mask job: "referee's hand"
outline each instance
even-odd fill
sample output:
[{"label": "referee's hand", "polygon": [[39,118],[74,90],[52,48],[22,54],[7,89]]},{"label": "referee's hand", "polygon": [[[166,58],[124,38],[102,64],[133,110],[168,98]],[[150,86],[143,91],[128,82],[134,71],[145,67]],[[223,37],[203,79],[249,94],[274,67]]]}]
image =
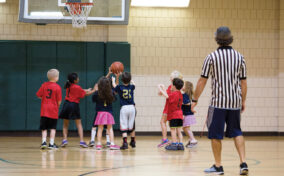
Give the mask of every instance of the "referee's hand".
[{"label": "referee's hand", "polygon": [[192,102],[191,105],[191,110],[193,113],[197,113],[196,112],[194,109],[197,104],[197,102]]},{"label": "referee's hand", "polygon": [[244,112],[246,107],[245,102],[242,102],[241,114],[242,113]]}]

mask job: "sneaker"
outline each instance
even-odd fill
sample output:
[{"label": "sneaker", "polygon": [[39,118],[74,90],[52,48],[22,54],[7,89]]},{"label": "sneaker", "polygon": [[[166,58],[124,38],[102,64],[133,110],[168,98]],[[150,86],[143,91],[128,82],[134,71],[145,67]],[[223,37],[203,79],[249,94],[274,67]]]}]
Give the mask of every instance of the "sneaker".
[{"label": "sneaker", "polygon": [[41,149],[46,149],[47,147],[47,143],[45,142],[44,141],[41,145]]},{"label": "sneaker", "polygon": [[171,150],[175,151],[178,150],[178,145],[177,144],[173,144],[173,143],[165,147],[166,150]]},{"label": "sneaker", "polygon": [[190,143],[190,145],[186,148],[193,148],[197,146],[198,142],[196,142],[192,143],[194,142]]},{"label": "sneaker", "polygon": [[80,147],[84,148],[87,148],[89,146],[84,142],[80,142],[79,146],[80,144]]},{"label": "sneaker", "polygon": [[128,144],[133,148],[137,147],[136,146],[136,142],[134,141],[132,141]]},{"label": "sneaker", "polygon": [[240,175],[248,175],[248,170],[249,172],[248,167],[248,165],[244,162],[245,163],[240,164]]},{"label": "sneaker", "polygon": [[107,147],[110,147],[111,145],[110,141],[109,143],[108,141],[106,144]]},{"label": "sneaker", "polygon": [[162,142],[156,147],[160,148],[166,145],[170,142],[167,138],[166,140],[162,140]]},{"label": "sneaker", "polygon": [[87,146],[92,147],[96,146],[95,145],[95,142],[94,141],[90,141],[89,145]]},{"label": "sneaker", "polygon": [[110,145],[110,150],[120,150],[120,146],[116,145]]},{"label": "sneaker", "polygon": [[60,146],[62,147],[66,147],[68,145],[68,141],[67,140],[63,140]]},{"label": "sneaker", "polygon": [[205,173],[215,173],[217,175],[223,175],[224,173],[223,167],[222,166],[218,167],[217,168],[214,164],[212,167],[204,170]]},{"label": "sneaker", "polygon": [[177,148],[179,149],[177,150],[184,150],[184,145],[182,144],[178,144]]},{"label": "sneaker", "polygon": [[122,150],[128,149],[128,143],[124,142],[122,146],[119,148]]},{"label": "sneaker", "polygon": [[51,149],[58,149],[58,146],[54,143],[53,145],[49,144],[48,148]]},{"label": "sneaker", "polygon": [[189,147],[191,143],[190,140],[186,145],[185,147],[188,148],[189,148]]},{"label": "sneaker", "polygon": [[103,149],[102,148],[102,145],[96,145],[96,149],[99,150]]}]

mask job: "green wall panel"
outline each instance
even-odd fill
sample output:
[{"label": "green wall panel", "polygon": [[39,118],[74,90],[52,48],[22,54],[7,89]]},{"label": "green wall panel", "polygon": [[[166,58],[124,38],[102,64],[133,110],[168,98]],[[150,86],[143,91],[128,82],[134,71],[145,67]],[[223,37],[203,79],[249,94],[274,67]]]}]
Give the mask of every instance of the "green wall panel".
[{"label": "green wall panel", "polygon": [[27,126],[27,130],[38,130],[40,122],[40,112],[41,100],[36,97],[36,93],[40,87],[42,83],[48,81],[47,76],[47,72],[49,69],[56,68],[56,42],[28,42],[27,45]]},{"label": "green wall panel", "polygon": [[0,69],[0,85],[1,89],[0,94],[0,129],[3,130],[24,130],[26,125],[26,118],[27,114],[26,105],[27,98],[26,91],[26,47],[25,42],[13,42],[0,42],[0,62],[1,60]]},{"label": "green wall panel", "polygon": [[[83,89],[87,88],[86,85],[86,68],[85,45],[87,44],[80,42],[57,42],[57,67],[60,72],[60,78],[59,83],[62,88],[63,102],[64,104],[64,100],[66,93],[65,89],[63,87],[67,80],[67,75],[72,72],[74,72],[78,73],[80,82],[79,80],[78,86],[79,84]],[[85,128],[86,120],[86,98],[80,100],[80,108],[81,118],[83,126],[83,128]],[[72,122],[68,125],[70,130],[75,130],[76,128],[74,121],[70,121]],[[62,129],[62,120],[59,120],[58,127],[57,129]],[[63,107],[61,106],[60,110]]]},{"label": "green wall panel", "polygon": [[[1,88],[0,95],[0,110],[1,116],[0,131],[19,130],[38,130],[40,119],[40,107],[41,103],[35,94],[43,82],[47,81],[46,72],[52,68],[57,68],[60,72],[60,76],[58,84],[62,87],[62,98],[65,99],[65,91],[63,88],[66,81],[68,73],[73,72],[78,72],[80,79],[79,85],[83,88],[93,87],[100,77],[106,74],[111,63],[118,60],[124,63],[125,70],[130,71],[130,45],[127,43],[121,43],[85,42],[69,42],[25,41],[0,41],[0,84]],[[91,96],[81,99],[80,107],[83,127],[85,131],[91,129],[95,114],[95,104],[92,103]],[[116,124],[114,129],[119,129],[119,112],[120,108],[119,101],[116,101],[114,105],[114,113]],[[75,122],[70,122],[69,130],[76,130]],[[59,120],[57,129],[62,130],[62,120]]]},{"label": "green wall panel", "polygon": [[[108,72],[108,67],[115,61],[119,61],[123,63],[124,65],[124,71],[130,71],[130,45],[129,43],[115,42],[109,42],[105,44],[105,50],[106,58],[105,56],[106,67],[105,72]],[[119,119],[120,109],[119,97],[116,98],[118,98],[116,102],[113,105],[114,114],[115,122],[114,129],[118,130],[120,127]]]}]

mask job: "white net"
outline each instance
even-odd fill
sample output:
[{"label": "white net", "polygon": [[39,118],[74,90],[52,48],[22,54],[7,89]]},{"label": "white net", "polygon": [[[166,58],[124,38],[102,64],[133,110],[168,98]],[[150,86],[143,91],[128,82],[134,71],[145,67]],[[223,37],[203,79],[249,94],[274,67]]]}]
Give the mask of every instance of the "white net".
[{"label": "white net", "polygon": [[72,26],[75,28],[85,28],[87,25],[87,19],[91,10],[91,9],[93,6],[93,4],[91,3],[66,3],[66,5],[70,14],[72,18]]}]

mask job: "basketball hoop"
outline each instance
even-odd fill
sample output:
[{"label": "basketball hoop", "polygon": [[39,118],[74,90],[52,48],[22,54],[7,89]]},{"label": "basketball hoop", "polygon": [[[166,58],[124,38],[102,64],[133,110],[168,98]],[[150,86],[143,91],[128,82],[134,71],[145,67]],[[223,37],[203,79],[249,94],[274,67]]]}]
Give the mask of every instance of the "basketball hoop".
[{"label": "basketball hoop", "polygon": [[75,28],[83,28],[87,26],[87,19],[91,10],[92,6],[93,8],[93,3],[89,3],[71,2],[66,2],[66,5],[70,14],[72,18],[72,26]]}]

